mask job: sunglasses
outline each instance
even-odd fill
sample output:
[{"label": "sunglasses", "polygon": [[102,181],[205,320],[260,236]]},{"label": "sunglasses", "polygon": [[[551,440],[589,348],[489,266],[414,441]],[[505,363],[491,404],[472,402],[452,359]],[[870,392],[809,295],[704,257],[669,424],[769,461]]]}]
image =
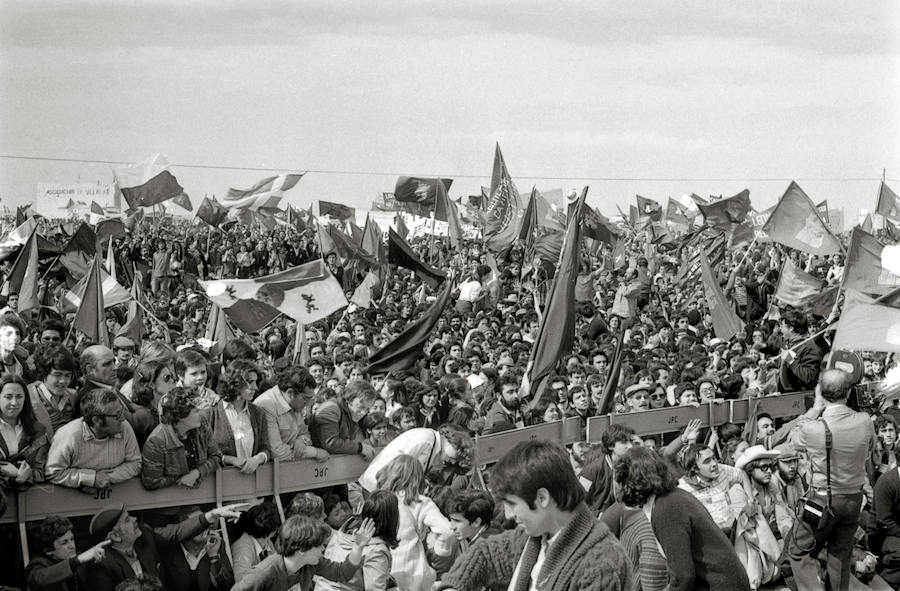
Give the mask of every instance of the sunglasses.
[{"label": "sunglasses", "polygon": [[755,469],[758,469],[764,472],[774,472],[775,468],[775,464],[770,463],[766,463],[764,464],[758,464]]},{"label": "sunglasses", "polygon": [[663,394],[652,394],[651,393],[650,398],[654,400],[659,400],[664,398],[666,396]]}]

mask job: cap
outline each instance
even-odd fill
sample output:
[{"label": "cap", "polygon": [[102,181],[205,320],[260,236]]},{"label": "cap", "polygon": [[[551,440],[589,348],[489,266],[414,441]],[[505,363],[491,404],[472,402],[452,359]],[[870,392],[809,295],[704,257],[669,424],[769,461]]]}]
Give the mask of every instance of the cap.
[{"label": "cap", "polygon": [[784,461],[790,460],[799,459],[800,455],[799,452],[793,444],[789,443],[783,443],[772,448],[780,453],[777,459]]},{"label": "cap", "polygon": [[709,342],[709,347],[711,348],[715,348],[721,345],[726,345],[727,343],[724,339],[716,337],[716,338],[711,339]]},{"label": "cap", "polygon": [[114,339],[113,344],[113,349],[120,348],[127,348],[129,347],[134,348],[135,344],[133,340],[127,337],[123,336],[119,336]]},{"label": "cap", "polygon": [[124,504],[118,504],[113,506],[105,508],[95,515],[90,522],[89,531],[92,536],[105,539],[117,524],[122,515],[125,510]]},{"label": "cap", "polygon": [[629,397],[635,393],[640,391],[644,391],[649,393],[651,389],[650,385],[644,384],[635,384],[630,386],[626,388],[625,392],[626,398]]},{"label": "cap", "polygon": [[779,451],[766,449],[763,445],[755,445],[746,449],[735,462],[735,468],[742,470],[749,464],[754,461],[762,459],[773,459],[781,457]]}]

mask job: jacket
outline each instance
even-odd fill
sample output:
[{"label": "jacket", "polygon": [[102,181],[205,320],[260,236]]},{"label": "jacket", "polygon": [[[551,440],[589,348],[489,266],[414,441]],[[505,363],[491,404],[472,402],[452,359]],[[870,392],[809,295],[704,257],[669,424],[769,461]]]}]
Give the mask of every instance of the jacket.
[{"label": "jacket", "polygon": [[[361,567],[348,582],[341,582],[320,578],[315,587],[315,591],[384,591],[389,584],[391,568],[391,551],[382,539],[375,536],[362,550],[362,558]],[[324,555],[328,559],[335,561],[343,561],[352,550],[354,541],[352,535],[343,531],[337,531],[331,537]]]},{"label": "jacket", "polygon": [[[6,462],[17,465],[23,460],[32,468],[32,483],[42,483],[45,479],[45,471],[47,456],[51,440],[47,435],[45,426],[36,420],[34,426],[35,431],[34,435],[29,435],[23,430],[18,441],[18,450],[16,454],[10,454],[4,437],[0,437],[0,462]],[[0,476],[0,485],[14,483],[14,479],[6,479]]]},{"label": "jacket", "polygon": [[76,587],[76,573],[79,567],[74,559],[58,561],[47,555],[40,555],[33,558],[29,563],[26,570],[27,591],[74,591]]},{"label": "jacket", "polygon": [[318,565],[307,565],[295,573],[288,573],[282,555],[274,554],[265,559],[248,572],[246,576],[239,582],[235,584],[231,591],[284,591],[296,585],[302,591],[310,591],[313,587],[313,577],[317,576],[336,581],[349,581],[359,568],[348,561],[337,563],[325,558],[321,559]]},{"label": "jacket", "polygon": [[[233,431],[225,410],[224,401],[220,401],[207,410],[204,418],[208,429],[223,455],[237,456],[236,444]],[[264,451],[267,457],[267,461],[274,459],[268,443],[265,412],[252,404],[247,405],[250,416],[251,425],[254,435],[254,441],[252,451],[252,456]]]},{"label": "jacket", "polygon": [[[596,519],[584,503],[580,503],[568,524],[559,532],[558,537],[548,549],[543,566],[537,576],[536,587],[544,591],[621,591],[629,589],[631,574],[624,550],[606,526]],[[529,536],[520,528],[476,541],[454,564],[450,571],[442,577],[440,588],[452,588],[458,591],[474,591],[483,587],[508,586],[524,552],[535,553],[540,551],[541,538]]]},{"label": "jacket", "polygon": [[[133,549],[144,573],[163,579],[168,576],[168,564],[163,562],[160,547],[169,544],[178,544],[182,541],[192,537],[209,527],[204,515],[200,514],[175,524],[152,530],[148,525],[140,525],[142,534],[134,543]],[[134,572],[127,558],[120,551],[109,545],[103,559],[77,571],[79,588],[91,591],[114,591],[116,586],[123,581],[134,576]]]},{"label": "jacket", "polygon": [[304,450],[312,445],[308,427],[303,418],[302,411],[296,411],[291,408],[280,389],[276,386],[264,392],[253,401],[252,405],[264,411],[268,444],[275,458],[285,462],[305,457]]},{"label": "jacket", "polygon": [[[187,456],[184,444],[170,424],[160,424],[154,430],[144,445],[142,459],[141,480],[146,489],[151,490],[176,485],[179,479],[190,471],[187,461]],[[221,464],[222,454],[206,427],[202,425],[188,434],[194,440],[197,450],[197,467],[202,478],[216,471]]]},{"label": "jacket", "polygon": [[313,444],[317,447],[321,448],[332,454],[355,454],[361,452],[364,435],[359,425],[353,420],[348,407],[343,401],[329,400],[320,405],[311,419],[310,428]]},{"label": "jacket", "polygon": [[204,554],[196,570],[196,581],[192,580],[192,574],[180,542],[176,543],[164,542],[159,547],[160,563],[166,567],[161,571],[163,587],[167,591],[229,591],[234,583],[234,579],[231,565],[224,550],[224,546],[220,546],[218,554],[214,558]]}]

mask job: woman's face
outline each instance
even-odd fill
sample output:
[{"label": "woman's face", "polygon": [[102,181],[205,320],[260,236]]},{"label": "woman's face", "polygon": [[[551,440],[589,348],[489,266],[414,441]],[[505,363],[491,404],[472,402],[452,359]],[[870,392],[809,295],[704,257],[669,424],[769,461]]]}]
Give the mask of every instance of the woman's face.
[{"label": "woman's face", "polygon": [[386,413],[386,403],[384,399],[377,397],[373,403],[370,409],[369,414],[379,413],[384,414]]},{"label": "woman's face", "polygon": [[360,381],[364,380],[364,374],[360,368],[354,367],[349,374],[349,381],[360,380]]},{"label": "woman's face", "polygon": [[71,529],[53,541],[53,548],[49,553],[51,557],[58,561],[68,560],[76,556],[76,550],[73,532]]},{"label": "woman's face", "polygon": [[416,422],[413,416],[405,415],[401,417],[399,425],[400,431],[403,432],[407,431],[416,427]]},{"label": "woman's face", "polygon": [[164,367],[160,369],[154,382],[154,388],[157,395],[162,396],[166,394],[175,387],[175,375],[169,367]]},{"label": "woman's face", "polygon": [[666,401],[666,394],[665,390],[661,387],[657,387],[651,394],[650,399],[650,408],[655,409],[664,408]]},{"label": "woman's face", "polygon": [[434,392],[430,392],[423,394],[421,399],[423,407],[427,409],[431,409],[435,407],[437,402],[437,394]]},{"label": "woman's face", "polygon": [[878,435],[886,447],[893,446],[897,439],[897,434],[894,425],[890,423],[885,423],[878,431]]},{"label": "woman's face", "polygon": [[13,424],[17,421],[23,407],[25,398],[25,391],[19,384],[9,383],[4,386],[0,392],[0,416],[9,423]]},{"label": "woman's face", "polygon": [[544,412],[543,418],[543,422],[551,422],[559,420],[562,418],[559,409],[556,404],[551,404],[547,406]]}]

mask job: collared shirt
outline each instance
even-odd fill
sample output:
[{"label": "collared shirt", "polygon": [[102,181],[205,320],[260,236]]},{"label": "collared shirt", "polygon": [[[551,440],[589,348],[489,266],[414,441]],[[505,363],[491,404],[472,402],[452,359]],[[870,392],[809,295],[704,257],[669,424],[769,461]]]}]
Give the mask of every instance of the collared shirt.
[{"label": "collared shirt", "polygon": [[[821,416],[827,423],[832,435],[833,444],[831,454],[831,486],[833,494],[853,494],[861,492],[867,477],[865,464],[875,446],[875,435],[873,423],[867,413],[853,411],[843,404],[830,404],[824,410]],[[812,469],[812,487],[823,494],[827,487],[826,467],[825,430],[820,420],[804,422],[798,429],[795,443],[796,447],[806,449]]]},{"label": "collared shirt", "polygon": [[734,523],[736,516],[731,508],[730,489],[732,485],[741,483],[743,479],[743,471],[727,465],[719,464],[719,475],[711,482],[707,483],[694,479],[683,477],[679,480],[679,487],[695,496],[709,512],[718,527],[725,529],[730,528]]},{"label": "collared shirt", "polygon": [[[546,558],[549,546],[558,539],[560,532],[558,532],[553,536],[548,538],[546,535],[542,537],[541,543],[541,547],[530,574],[530,582],[529,591],[538,591],[537,585],[540,572]],[[524,550],[518,562],[507,591],[514,591],[519,575],[524,557],[525,552]]]},{"label": "collared shirt", "polygon": [[0,432],[6,444],[10,457],[19,452],[19,439],[23,431],[21,421],[17,421],[16,425],[14,426],[9,425],[5,420],[0,420]]},{"label": "collared shirt", "polygon": [[224,402],[224,409],[229,423],[232,429],[235,441],[237,456],[240,460],[244,460],[253,456],[254,438],[254,433],[252,427],[249,407],[245,405],[242,410],[238,410],[235,406],[233,402]]},{"label": "collared shirt", "polygon": [[100,470],[107,471],[112,485],[139,475],[141,470],[141,454],[132,426],[125,421],[122,422],[122,433],[102,439],[96,438],[91,430],[85,423],[83,418],[78,418],[62,426],[55,434],[47,456],[46,471],[48,479],[55,484],[76,488],[82,486],[93,486],[96,471]]},{"label": "collared shirt", "polygon": [[182,543],[180,546],[190,570],[192,571],[196,571],[204,556],[206,556],[206,550],[205,546],[200,550],[199,554],[195,555],[188,551]]}]

